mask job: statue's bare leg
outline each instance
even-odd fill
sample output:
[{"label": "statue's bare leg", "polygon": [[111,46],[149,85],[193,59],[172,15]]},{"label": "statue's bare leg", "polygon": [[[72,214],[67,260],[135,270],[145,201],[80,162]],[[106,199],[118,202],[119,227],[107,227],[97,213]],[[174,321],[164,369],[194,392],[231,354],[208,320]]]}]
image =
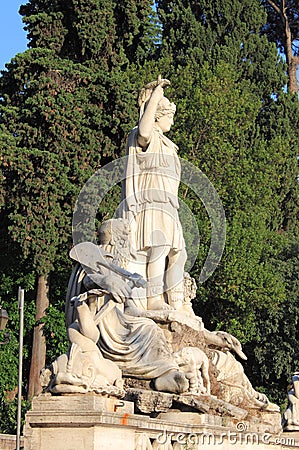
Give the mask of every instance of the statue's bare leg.
[{"label": "statue's bare leg", "polygon": [[184,297],[184,267],[186,262],[187,256],[185,249],[179,251],[175,251],[171,249],[168,256],[168,264],[167,269],[165,275],[165,283],[167,292],[167,296],[168,304],[173,308],[177,310],[181,310],[183,305]]},{"label": "statue's bare leg", "polygon": [[154,310],[163,309],[167,309],[167,305],[165,301],[164,294],[164,279],[166,259],[169,251],[169,246],[157,246],[151,248],[148,250],[147,269],[147,309]]}]

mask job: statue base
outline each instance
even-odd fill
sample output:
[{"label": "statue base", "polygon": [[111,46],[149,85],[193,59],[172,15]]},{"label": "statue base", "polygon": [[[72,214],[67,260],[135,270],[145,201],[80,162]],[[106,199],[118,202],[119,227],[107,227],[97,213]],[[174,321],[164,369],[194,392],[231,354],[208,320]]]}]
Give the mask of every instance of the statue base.
[{"label": "statue base", "polygon": [[134,413],[134,402],[111,397],[94,394],[71,394],[58,396],[43,394],[33,399],[32,408],[27,414],[24,430],[24,450],[92,450],[99,449],[108,450],[121,448],[123,450],[182,450],[188,448],[206,450],[211,450],[215,448],[224,450],[245,449],[250,445],[258,445],[259,449],[278,450],[285,448],[293,448],[299,446],[292,437],[285,437],[281,430],[279,413],[271,413],[264,415],[262,420],[255,421],[243,419],[237,419],[231,414],[222,413],[214,415],[203,412],[178,411],[174,409],[149,415]]}]

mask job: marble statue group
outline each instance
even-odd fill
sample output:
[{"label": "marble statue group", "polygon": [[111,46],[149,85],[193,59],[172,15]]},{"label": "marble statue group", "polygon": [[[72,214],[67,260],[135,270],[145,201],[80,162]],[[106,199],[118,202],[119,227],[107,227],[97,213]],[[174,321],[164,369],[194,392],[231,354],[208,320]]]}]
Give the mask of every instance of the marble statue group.
[{"label": "marble statue group", "polygon": [[139,99],[140,114],[138,124],[128,136],[126,170],[117,217],[104,221],[99,229],[99,243],[82,242],[74,246],[69,254],[75,264],[69,282],[66,306],[67,335],[70,343],[68,352],[58,357],[48,370],[48,381],[46,389],[53,394],[84,393],[91,392],[119,397],[125,397],[127,386],[133,385],[150,391],[205,398],[213,396],[234,405],[261,411],[277,412],[277,407],[271,403],[265,395],[256,391],[245,374],[239,359],[246,359],[239,341],[233,336],[224,332],[211,332],[205,328],[202,319],[193,313],[192,302],[196,295],[196,281],[184,270],[187,256],[182,228],[179,217],[178,189],[180,182],[180,162],[177,154],[178,148],[166,135],[173,123],[176,107],[165,95],[165,89],[170,81],[160,78],[142,88]]}]

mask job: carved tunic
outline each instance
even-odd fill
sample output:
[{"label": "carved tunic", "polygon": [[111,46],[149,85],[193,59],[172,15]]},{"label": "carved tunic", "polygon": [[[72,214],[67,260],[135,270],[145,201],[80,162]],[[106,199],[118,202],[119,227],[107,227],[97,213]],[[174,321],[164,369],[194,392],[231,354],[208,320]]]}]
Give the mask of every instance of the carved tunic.
[{"label": "carved tunic", "polygon": [[132,233],[136,250],[141,251],[153,246],[168,246],[176,250],[182,250],[185,246],[181,225],[178,214],[179,203],[178,198],[178,191],[181,169],[176,145],[158,129],[154,129],[150,143],[145,151],[137,144],[138,128],[135,128],[131,133],[128,140],[128,158],[126,168],[126,178],[123,191],[122,215],[130,220]]}]

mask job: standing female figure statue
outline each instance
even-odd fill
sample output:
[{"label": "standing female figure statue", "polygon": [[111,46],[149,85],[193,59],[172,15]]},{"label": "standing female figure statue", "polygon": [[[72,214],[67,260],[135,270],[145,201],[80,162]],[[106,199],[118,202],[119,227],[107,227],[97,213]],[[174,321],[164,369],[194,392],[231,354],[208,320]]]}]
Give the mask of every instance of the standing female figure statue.
[{"label": "standing female figure statue", "polygon": [[135,248],[140,261],[144,261],[134,270],[143,275],[147,281],[147,289],[146,293],[147,309],[181,309],[184,295],[183,283],[184,267],[187,257],[182,229],[178,214],[179,205],[178,198],[178,191],[181,168],[176,145],[163,134],[171,129],[176,108],[175,104],[170,102],[164,95],[164,87],[171,83],[167,80],[160,79],[147,85],[141,92],[139,100],[140,112],[140,118],[138,126],[133,129],[128,138],[126,174],[123,192],[122,213],[130,222],[132,244]]}]

